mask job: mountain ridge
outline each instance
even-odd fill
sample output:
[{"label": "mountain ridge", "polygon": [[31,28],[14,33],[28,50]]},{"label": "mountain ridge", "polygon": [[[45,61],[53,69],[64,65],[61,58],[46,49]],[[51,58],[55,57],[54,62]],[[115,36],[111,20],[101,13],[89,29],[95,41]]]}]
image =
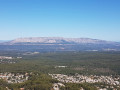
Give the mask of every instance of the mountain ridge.
[{"label": "mountain ridge", "polygon": [[120,43],[118,42],[108,41],[96,39],[86,38],[71,38],[55,37],[28,37],[26,38],[20,38],[16,39],[6,42],[0,43],[0,50],[8,50],[25,51],[32,51],[45,52],[66,51],[120,51]]},{"label": "mountain ridge", "polygon": [[97,39],[85,38],[71,38],[57,37],[28,37],[26,38],[19,38],[12,40],[8,42],[2,43],[4,44],[8,44],[12,45],[19,44],[17,45],[22,44],[24,45],[25,44],[30,44],[34,43],[35,45],[35,43],[40,44],[112,44],[117,43],[117,42],[102,40]]}]

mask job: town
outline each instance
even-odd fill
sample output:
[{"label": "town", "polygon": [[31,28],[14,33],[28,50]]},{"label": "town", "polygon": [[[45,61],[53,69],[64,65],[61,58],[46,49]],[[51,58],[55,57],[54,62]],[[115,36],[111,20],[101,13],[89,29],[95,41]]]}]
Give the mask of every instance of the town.
[{"label": "town", "polygon": [[74,76],[70,76],[62,74],[50,74],[48,75],[52,76],[53,79],[57,79],[59,81],[67,83],[86,83],[84,82],[91,83],[97,83],[98,82],[112,85],[120,85],[120,76],[114,78],[111,76],[105,76],[101,75],[103,76],[90,75],[86,76],[88,75],[81,75],[77,74]]},{"label": "town", "polygon": [[0,56],[0,59],[9,59],[10,60],[14,58],[12,57],[4,56]]},{"label": "town", "polygon": [[0,79],[2,79],[8,82],[9,83],[21,83],[26,81],[26,79],[27,81],[29,77],[28,73],[22,74],[18,73],[14,74],[16,73],[4,72],[6,73],[0,73]]},{"label": "town", "polygon": [[[113,77],[112,75],[110,76],[106,76],[100,75],[102,76],[92,75],[83,75],[75,74],[74,76],[70,76],[62,74],[50,74],[48,75],[52,76],[53,79],[57,79],[59,81],[63,83],[102,83],[110,86],[110,88],[114,88],[114,86],[118,87],[119,89],[120,85],[120,76]],[[107,85],[106,88],[103,89],[106,90],[108,89],[105,89],[109,87]],[[96,87],[99,89],[100,90],[100,87]]]},{"label": "town", "polygon": [[17,60],[23,58],[21,57],[15,57],[17,58],[5,56],[0,56],[0,64],[13,64],[17,62]]}]

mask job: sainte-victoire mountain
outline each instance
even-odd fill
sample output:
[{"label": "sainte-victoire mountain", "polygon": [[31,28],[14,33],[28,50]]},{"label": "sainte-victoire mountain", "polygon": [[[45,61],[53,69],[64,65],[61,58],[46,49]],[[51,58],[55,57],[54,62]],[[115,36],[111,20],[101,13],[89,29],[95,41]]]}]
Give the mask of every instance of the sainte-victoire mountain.
[{"label": "sainte-victoire mountain", "polygon": [[116,42],[101,40],[96,39],[84,38],[71,38],[55,37],[31,37],[29,38],[20,38],[6,42],[1,43],[0,46],[0,50],[15,50],[32,51],[42,51],[40,52],[45,51],[120,51],[120,43]]},{"label": "sainte-victoire mountain", "polygon": [[39,44],[115,44],[115,42],[113,42],[102,40],[95,39],[85,38],[70,38],[56,37],[32,37],[30,38],[19,38],[8,42],[5,44],[10,44],[12,45],[19,44],[17,45],[22,44],[24,45],[25,44],[36,44],[34,43]]}]

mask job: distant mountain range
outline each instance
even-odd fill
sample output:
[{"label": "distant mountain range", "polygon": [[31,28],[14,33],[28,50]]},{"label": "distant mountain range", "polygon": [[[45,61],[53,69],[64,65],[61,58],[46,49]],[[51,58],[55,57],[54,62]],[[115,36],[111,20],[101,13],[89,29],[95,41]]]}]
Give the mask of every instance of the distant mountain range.
[{"label": "distant mountain range", "polygon": [[21,44],[19,45],[23,44],[21,45],[32,44],[30,45],[34,44],[32,45],[39,44],[116,44],[116,42],[107,41],[103,40],[94,39],[86,38],[70,38],[56,37],[33,37],[29,38],[20,38],[13,40],[12,40],[8,42],[2,43],[4,44],[13,45],[17,45]]},{"label": "distant mountain range", "polygon": [[[120,44],[119,42],[115,42],[102,40],[95,39],[85,38],[71,38],[55,37],[31,37],[29,38],[20,38],[13,40],[1,43],[0,46],[4,47],[5,47],[6,45],[8,50],[30,50],[37,51],[35,50],[40,51],[102,51],[100,50],[104,51],[106,50],[107,51],[120,51]],[[2,48],[0,47],[0,49],[4,49],[3,48]],[[5,50],[7,49],[4,48]]]}]

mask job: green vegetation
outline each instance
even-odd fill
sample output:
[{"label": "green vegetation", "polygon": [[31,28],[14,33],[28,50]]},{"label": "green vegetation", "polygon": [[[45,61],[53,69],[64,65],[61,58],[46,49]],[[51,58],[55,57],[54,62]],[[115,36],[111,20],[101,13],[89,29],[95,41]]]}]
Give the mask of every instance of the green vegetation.
[{"label": "green vegetation", "polygon": [[8,86],[7,82],[1,79],[0,80],[0,90],[6,90],[6,86]]},{"label": "green vegetation", "polygon": [[56,80],[54,80],[49,76],[45,74],[40,74],[36,73],[38,74],[32,74],[29,79],[29,80],[23,83],[19,84],[10,84],[9,88],[12,89],[17,88],[17,89],[21,88],[25,88],[25,90],[50,90],[52,87],[52,83],[56,82]]},{"label": "green vegetation", "polygon": [[[86,74],[107,75],[119,75],[120,73],[120,52],[68,52],[50,53],[42,53],[34,55],[28,55],[26,56],[21,54],[25,52],[19,52],[14,54],[14,52],[11,53],[10,54],[14,57],[19,56],[23,57],[22,59],[18,59],[18,62],[15,64],[0,64],[0,71],[3,72],[28,72],[35,71],[45,73],[55,73],[72,74],[78,73],[81,74]],[[65,68],[55,68],[55,66],[68,66]],[[8,53],[4,55],[6,55],[11,56]]]},{"label": "green vegetation", "polygon": [[65,87],[61,87],[61,90],[79,90],[83,88],[83,89],[88,90],[97,90],[97,88],[96,87],[92,85],[87,83],[81,84],[68,83],[67,84],[66,82]]},{"label": "green vegetation", "polygon": [[10,89],[15,90],[19,90],[20,88],[24,88],[26,90],[50,90],[52,88],[52,84],[58,81],[51,78],[51,77],[45,74],[35,73],[34,73],[30,76],[29,80],[23,83],[9,84],[1,79],[0,80],[0,88],[1,86],[0,90],[4,90],[5,89],[6,90],[6,86],[7,87]]},{"label": "green vegetation", "polygon": [[[26,90],[54,90],[52,89],[53,85],[52,87],[53,84],[58,82],[58,81],[53,79],[49,76],[45,74],[35,73],[34,73],[30,76],[29,80],[23,83],[9,84],[1,79],[0,80],[0,90],[7,90],[7,88],[11,89],[12,90],[20,90],[20,88],[24,88]],[[65,85],[65,87],[60,87],[60,90],[81,90],[79,89],[84,88],[86,90],[97,90],[97,88],[93,85],[86,83],[82,84],[68,83],[64,83]]]},{"label": "green vegetation", "polygon": [[[26,52],[20,52],[8,51],[10,52],[3,51],[5,52],[0,52],[0,56],[3,56],[22,57],[22,59],[16,59],[17,61],[17,63],[13,64],[0,64],[0,72],[11,72],[18,73],[31,72],[35,73],[36,72],[40,74],[33,74],[28,81],[18,84],[9,84],[3,80],[0,79],[0,90],[6,90],[6,86],[11,89],[15,90],[19,90],[21,88],[25,88],[25,90],[50,90],[52,87],[53,83],[59,82],[57,80],[53,80],[49,75],[48,77],[48,73],[58,73],[70,75],[74,75],[76,73],[88,75],[90,74],[97,75],[120,75],[120,52],[59,52],[45,53],[41,53],[33,55],[22,55]],[[61,87],[61,90],[79,90],[81,87],[85,89],[86,90],[96,90],[95,85],[84,83],[86,84],[79,84],[65,83],[65,87]],[[68,66],[64,68],[60,67],[55,67],[58,66]]]}]

